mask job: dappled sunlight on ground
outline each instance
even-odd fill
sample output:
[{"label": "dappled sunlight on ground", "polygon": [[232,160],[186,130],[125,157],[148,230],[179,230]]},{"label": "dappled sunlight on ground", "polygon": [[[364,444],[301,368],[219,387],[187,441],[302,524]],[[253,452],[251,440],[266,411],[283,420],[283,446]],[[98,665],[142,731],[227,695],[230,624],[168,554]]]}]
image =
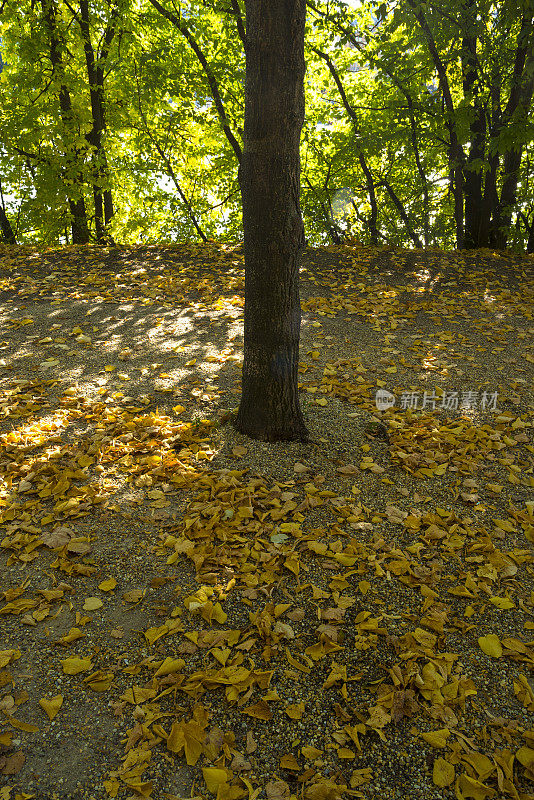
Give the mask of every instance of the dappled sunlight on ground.
[{"label": "dappled sunlight on ground", "polygon": [[[3,580],[0,590],[0,773],[16,791],[42,800],[177,797],[260,798],[427,800],[460,797],[530,799],[534,790],[531,667],[534,662],[532,552],[534,535],[532,411],[533,291],[524,275],[532,261],[484,252],[465,254],[347,247],[306,251],[301,272],[303,322],[298,382],[311,441],[286,443],[257,442],[240,435],[230,423],[240,395],[243,297],[242,255],[234,247],[212,244],[201,247],[0,251],[0,555]],[[390,391],[395,403],[379,410],[375,399],[379,389]]]}]

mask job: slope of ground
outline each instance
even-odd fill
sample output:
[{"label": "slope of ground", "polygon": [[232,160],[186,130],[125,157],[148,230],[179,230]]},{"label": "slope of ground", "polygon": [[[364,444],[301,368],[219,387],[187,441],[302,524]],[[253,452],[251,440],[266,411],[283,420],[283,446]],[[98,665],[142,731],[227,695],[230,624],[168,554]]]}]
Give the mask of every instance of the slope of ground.
[{"label": "slope of ground", "polygon": [[[420,252],[357,247],[306,251],[302,271],[301,395],[311,442],[274,444],[250,441],[230,424],[238,399],[242,345],[243,259],[240,249],[212,244],[202,247],[3,249],[0,256],[0,800],[211,797],[325,800],[348,799],[534,798],[533,668],[534,636],[533,306],[533,258],[485,251],[466,253]],[[390,392],[395,405],[377,408],[378,390]]]}]

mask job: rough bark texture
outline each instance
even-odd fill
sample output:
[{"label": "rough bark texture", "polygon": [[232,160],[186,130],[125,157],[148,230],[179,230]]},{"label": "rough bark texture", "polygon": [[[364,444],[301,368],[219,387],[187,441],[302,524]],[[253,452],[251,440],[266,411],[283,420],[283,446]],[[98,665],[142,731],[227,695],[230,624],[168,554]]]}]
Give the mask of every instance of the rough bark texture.
[{"label": "rough bark texture", "polygon": [[245,302],[244,355],[242,397],[235,426],[244,434],[263,440],[306,440],[307,431],[299,404],[298,389],[298,363],[301,313],[298,286],[298,274],[300,254],[305,242],[299,199],[300,181],[300,134],[304,118],[304,44],[305,0],[246,0],[246,66],[244,148],[240,169],[240,186],[242,191],[245,262]]}]

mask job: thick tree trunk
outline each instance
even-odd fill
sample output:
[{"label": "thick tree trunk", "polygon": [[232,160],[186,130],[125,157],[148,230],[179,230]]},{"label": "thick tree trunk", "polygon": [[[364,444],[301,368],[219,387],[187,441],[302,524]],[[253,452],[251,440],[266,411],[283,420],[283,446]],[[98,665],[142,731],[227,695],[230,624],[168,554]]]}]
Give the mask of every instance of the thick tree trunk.
[{"label": "thick tree trunk", "polygon": [[76,201],[72,200],[69,200],[69,208],[71,216],[71,222],[72,240],[73,244],[86,244],[90,238],[85,205],[85,199],[82,197]]},{"label": "thick tree trunk", "polygon": [[245,299],[244,354],[242,396],[236,423],[237,430],[254,438],[270,441],[283,440],[305,440],[308,434],[300,407],[298,392],[298,365],[301,312],[298,285],[299,259],[305,240],[299,200],[300,182],[300,134],[304,118],[304,50],[305,0],[246,0],[246,66],[244,148],[240,169],[240,185],[242,194],[245,260]]},{"label": "thick tree trunk", "polygon": [[3,241],[9,244],[16,244],[16,238],[11,226],[10,222],[5,212],[4,206],[0,205],[0,229],[2,236]]},{"label": "thick tree trunk", "polygon": [[483,226],[482,221],[483,204],[482,197],[483,180],[481,167],[476,165],[476,161],[483,161],[485,154],[485,140],[486,122],[484,109],[476,105],[475,112],[475,118],[471,126],[471,145],[464,173],[465,221],[465,231],[464,246],[468,249],[478,248],[482,246],[480,238]]}]

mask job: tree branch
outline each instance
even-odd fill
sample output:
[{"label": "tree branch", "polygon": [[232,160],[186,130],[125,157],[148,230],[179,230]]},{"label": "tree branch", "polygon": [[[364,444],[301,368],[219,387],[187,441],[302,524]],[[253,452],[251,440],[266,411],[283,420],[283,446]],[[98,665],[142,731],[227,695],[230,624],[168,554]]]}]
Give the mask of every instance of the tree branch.
[{"label": "tree branch", "polygon": [[218,83],[214,75],[202,50],[184,22],[163,6],[156,0],[150,0],[150,2],[156,10],[181,32],[193,51],[204,70],[210,87],[211,93],[224,133],[236,156],[238,163],[241,163],[242,149],[230,128],[228,120],[220,93]]}]

